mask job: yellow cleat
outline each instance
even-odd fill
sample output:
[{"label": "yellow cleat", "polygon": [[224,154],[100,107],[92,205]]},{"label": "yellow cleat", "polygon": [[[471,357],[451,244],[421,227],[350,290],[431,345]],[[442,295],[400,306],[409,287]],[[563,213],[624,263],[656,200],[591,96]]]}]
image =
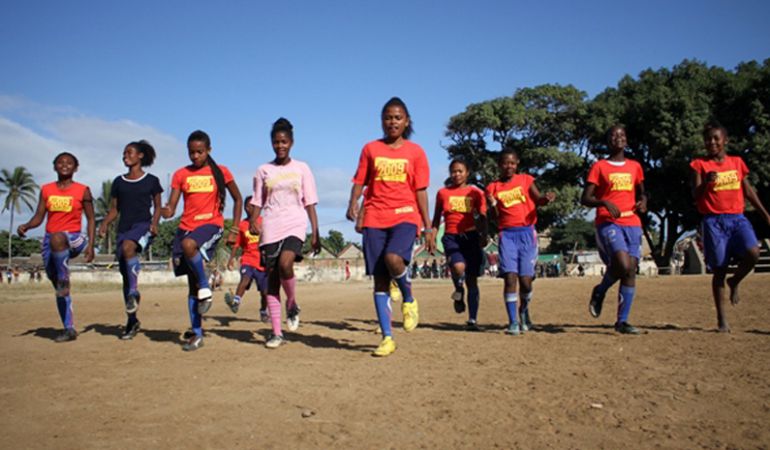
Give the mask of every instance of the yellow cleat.
[{"label": "yellow cleat", "polygon": [[373,356],[382,357],[388,356],[393,353],[396,349],[396,345],[394,340],[390,336],[386,336],[381,342],[377,348],[373,353]]},{"label": "yellow cleat", "polygon": [[389,294],[392,301],[394,302],[398,302],[403,301],[403,297],[397,284],[393,279],[390,284]]},{"label": "yellow cleat", "polygon": [[413,302],[405,302],[402,304],[403,322],[403,327],[406,332],[412,331],[418,326],[419,322],[419,312],[417,300],[413,298]]}]

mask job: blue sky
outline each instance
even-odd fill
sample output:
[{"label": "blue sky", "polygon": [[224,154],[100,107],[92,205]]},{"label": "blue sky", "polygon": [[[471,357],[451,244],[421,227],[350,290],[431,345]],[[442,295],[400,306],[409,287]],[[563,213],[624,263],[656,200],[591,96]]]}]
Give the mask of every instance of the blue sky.
[{"label": "blue sky", "polygon": [[[55,179],[50,160],[62,149],[76,153],[82,164],[76,179],[90,185],[97,196],[101,182],[122,172],[121,151],[131,140],[148,139],[160,153],[151,171],[165,182],[167,175],[188,162],[184,143],[189,132],[201,128],[212,136],[215,160],[231,168],[243,193],[249,192],[255,167],[272,158],[268,129],[282,115],[295,124],[294,158],[308,162],[316,175],[320,194],[319,215],[323,235],[332,227],[357,240],[343,216],[352,177],[362,144],[380,136],[379,111],[385,101],[396,94],[407,102],[416,128],[413,139],[424,147],[431,162],[433,186],[438,186],[447,173],[444,128],[449,118],[471,103],[511,94],[518,88],[548,83],[571,84],[594,96],[627,74],[634,76],[646,68],[670,67],[689,57],[727,68],[749,60],[764,60],[770,56],[770,3],[761,1],[533,2],[473,1],[474,2],[358,1],[206,2],[200,1],[126,2],[33,1],[4,3],[0,17],[0,167],[26,166],[41,184]],[[0,223],[8,223],[8,212],[0,214]]]}]

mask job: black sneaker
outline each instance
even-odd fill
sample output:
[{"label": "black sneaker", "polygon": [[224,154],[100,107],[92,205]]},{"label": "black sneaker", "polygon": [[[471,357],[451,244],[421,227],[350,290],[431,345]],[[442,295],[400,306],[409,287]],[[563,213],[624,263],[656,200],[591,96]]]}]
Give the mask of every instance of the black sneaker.
[{"label": "black sneaker", "polygon": [[121,340],[130,340],[134,338],[140,329],[141,323],[137,320],[133,320],[129,320],[124,328],[122,335],[120,337]]},{"label": "black sneaker", "polygon": [[604,296],[598,293],[599,285],[598,285],[593,288],[589,305],[589,311],[592,317],[597,318],[601,315],[602,308],[604,299]]},{"label": "black sneaker", "polygon": [[129,314],[133,314],[138,310],[140,299],[140,295],[138,292],[134,292],[128,294],[125,306],[126,312]]},{"label": "black sneaker", "polygon": [[188,340],[192,337],[196,335],[196,334],[192,329],[188,329],[183,333],[182,337],[184,340]]},{"label": "black sneaker", "polygon": [[464,302],[464,290],[456,290],[452,293],[451,297],[454,302],[453,303],[455,312],[459,314],[465,312],[466,306]]},{"label": "black sneaker", "polygon": [[193,333],[193,336],[188,339],[182,346],[183,351],[194,351],[198,349],[204,345],[203,341],[203,337]]},{"label": "black sneaker", "polygon": [[54,341],[57,343],[62,343],[76,340],[78,335],[77,331],[73,328],[67,328],[62,331],[62,333],[55,337]]},{"label": "black sneaker", "polygon": [[641,331],[637,328],[626,322],[615,323],[615,331],[621,334],[639,335]]},{"label": "black sneaker", "polygon": [[475,320],[471,319],[466,322],[466,331],[470,331],[475,332],[481,331]]}]

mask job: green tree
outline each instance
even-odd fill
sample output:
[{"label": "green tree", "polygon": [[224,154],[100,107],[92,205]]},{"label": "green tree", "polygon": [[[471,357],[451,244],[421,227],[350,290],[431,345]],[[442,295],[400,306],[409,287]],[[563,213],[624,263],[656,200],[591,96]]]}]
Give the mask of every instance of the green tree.
[{"label": "green tree", "polygon": [[[6,258],[10,254],[25,257],[29,256],[34,253],[41,253],[41,244],[40,240],[33,238],[28,238],[24,239],[12,234],[10,234],[12,244],[10,253],[6,248],[0,248],[0,258]],[[6,241],[9,237],[9,233],[6,231],[0,231],[0,241]]]},{"label": "green tree", "polygon": [[[100,195],[94,199],[95,203],[95,222],[97,229],[105,219],[110,209],[111,199],[112,179],[103,181]],[[99,248],[101,253],[112,253],[113,249],[114,236],[115,226],[114,228],[115,221],[108,226],[106,235]]]},{"label": "green tree", "polygon": [[343,234],[336,230],[330,229],[326,238],[321,238],[323,244],[331,251],[335,254],[339,254],[342,250],[348,243],[345,239]]},{"label": "green tree", "polygon": [[483,187],[498,177],[497,159],[501,150],[508,149],[516,150],[521,160],[519,171],[536,176],[539,190],[557,192],[557,200],[548,206],[539,209],[538,228],[543,229],[582,212],[579,202],[580,187],[574,181],[581,179],[582,169],[587,157],[585,116],[587,110],[585,93],[572,86],[542,85],[537,87],[518,89],[511,97],[504,97],[469,105],[465,111],[450,118],[445,134],[453,142],[446,148],[450,158],[463,157],[470,164],[471,174],[469,182]]},{"label": "green tree", "polygon": [[10,220],[8,238],[8,266],[12,266],[12,242],[11,237],[13,233],[14,212],[20,213],[22,204],[30,210],[34,209],[36,193],[38,186],[34,181],[32,176],[25,167],[18,166],[11,173],[6,169],[0,170],[0,183],[4,187],[0,188],[0,193],[6,194],[3,211],[10,210]]},{"label": "green tree", "polygon": [[175,219],[161,222],[158,227],[158,235],[154,237],[152,248],[153,256],[158,259],[167,259],[171,257],[172,246],[175,235],[180,223],[181,219],[180,217]]},{"label": "green tree", "polygon": [[581,218],[576,217],[569,219],[562,224],[552,227],[550,236],[551,242],[548,248],[548,253],[565,253],[576,249],[596,248],[595,229],[593,223]]}]

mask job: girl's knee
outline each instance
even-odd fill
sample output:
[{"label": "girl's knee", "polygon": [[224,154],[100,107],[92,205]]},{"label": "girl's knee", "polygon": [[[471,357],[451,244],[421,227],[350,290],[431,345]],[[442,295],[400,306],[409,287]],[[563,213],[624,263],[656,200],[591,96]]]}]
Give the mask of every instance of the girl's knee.
[{"label": "girl's knee", "polygon": [[198,248],[197,242],[195,240],[188,238],[184,238],[181,243],[181,246],[185,254],[186,255],[190,256],[196,252],[197,252]]},{"label": "girl's knee", "polygon": [[67,249],[69,245],[67,236],[63,232],[58,232],[50,235],[50,245],[53,251],[61,251]]},{"label": "girl's knee", "polygon": [[131,258],[135,256],[136,254],[136,250],[137,246],[136,245],[133,241],[128,241],[128,240],[123,242],[121,246],[123,254],[126,258]]}]

